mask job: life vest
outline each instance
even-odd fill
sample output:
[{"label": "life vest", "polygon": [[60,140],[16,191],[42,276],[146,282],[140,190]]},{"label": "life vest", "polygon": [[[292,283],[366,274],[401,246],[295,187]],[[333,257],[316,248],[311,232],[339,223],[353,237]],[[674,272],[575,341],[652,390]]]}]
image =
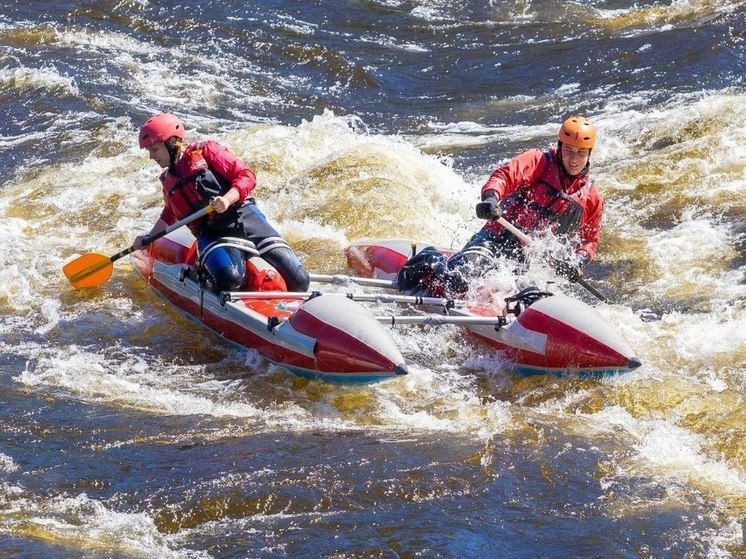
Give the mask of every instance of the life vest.
[{"label": "life vest", "polygon": [[[176,165],[176,174],[169,167],[160,177],[163,188],[164,198],[178,220],[182,219],[203,208],[207,205],[212,197],[224,195],[231,189],[231,182],[210,169],[202,153],[201,144],[192,144],[186,148],[184,153]],[[204,218],[189,225],[192,230],[197,230],[202,222],[210,218]]]},{"label": "life vest", "polygon": [[[554,161],[550,152],[543,153],[544,169],[539,178],[533,183],[520,187],[501,201],[501,206],[504,218],[525,231],[551,230],[555,235],[568,235],[578,232],[584,211],[582,200],[593,187],[593,180],[588,180],[573,192],[569,194],[563,191],[560,176],[560,163]],[[497,222],[489,222],[488,226],[493,230]]]}]

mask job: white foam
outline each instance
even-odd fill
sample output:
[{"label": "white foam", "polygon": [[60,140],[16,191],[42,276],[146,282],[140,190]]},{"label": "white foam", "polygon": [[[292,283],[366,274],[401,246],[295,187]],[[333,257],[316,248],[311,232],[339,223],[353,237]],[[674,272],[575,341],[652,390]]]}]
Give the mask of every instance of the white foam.
[{"label": "white foam", "polygon": [[280,29],[286,29],[302,36],[314,36],[318,28],[318,24],[308,22],[283,14],[279,14],[272,20],[268,22],[270,27]]},{"label": "white foam", "polygon": [[102,30],[94,31],[86,29],[75,29],[67,28],[63,30],[55,30],[56,39],[60,44],[78,46],[113,52],[119,57],[126,54],[147,55],[152,53],[153,45],[137,40],[133,36],[108,30]]},{"label": "white foam", "polygon": [[[0,68],[0,85],[20,90],[36,88],[46,89],[52,91],[60,91],[69,95],[78,96],[80,92],[73,78],[61,75],[57,69],[51,65],[46,65],[40,68],[17,67],[12,69],[8,68]],[[28,140],[28,135],[23,138]]]},{"label": "white foam", "polygon": [[20,488],[16,488],[11,499],[4,499],[4,522],[6,529],[22,534],[30,530],[38,537],[44,534],[51,540],[81,549],[103,550],[119,555],[157,557],[165,559],[206,559],[211,556],[205,552],[198,552],[187,549],[178,549],[179,543],[175,537],[162,534],[151,517],[146,512],[138,513],[118,512],[108,507],[100,501],[90,498],[84,493],[74,496],[59,496],[51,498],[30,495]]},{"label": "white foam", "polygon": [[707,292],[718,298],[740,298],[746,294],[746,288],[738,282],[739,271],[728,269],[728,260],[735,256],[734,244],[730,227],[705,217],[698,218],[693,216],[694,210],[685,210],[683,222],[673,228],[648,235],[646,241],[648,254],[655,264],[658,274],[658,279],[650,283],[650,288],[662,291],[676,292],[681,290]]},{"label": "white foam", "polygon": [[3,453],[0,453],[0,471],[8,472],[8,473],[17,471],[18,467],[17,463],[13,459],[13,458]]},{"label": "white foam", "polygon": [[452,18],[443,7],[433,6],[428,6],[420,5],[412,9],[410,13],[413,16],[426,21],[433,22],[451,21]]},{"label": "white foam", "polygon": [[705,450],[706,445],[701,436],[676,425],[668,420],[653,418],[636,418],[620,406],[610,406],[594,414],[590,414],[589,418],[598,429],[611,429],[621,427],[636,439],[635,449],[650,465],[655,466],[656,473],[674,476],[690,483],[701,484],[717,488],[726,494],[746,494],[746,480],[744,474],[720,458],[709,455],[710,451]]},{"label": "white foam", "polygon": [[[369,135],[365,124],[355,115],[338,116],[328,111],[296,127],[274,126],[243,130],[229,134],[226,138],[238,155],[264,153],[267,161],[262,163],[260,206],[282,231],[291,226],[286,221],[297,222],[299,214],[308,220],[319,208],[335,201],[348,187],[360,182],[376,183],[379,190],[368,190],[369,196],[396,198],[417,206],[412,209],[422,216],[431,215],[430,219],[420,220],[424,233],[436,243],[445,238],[450,243],[455,232],[445,224],[463,222],[464,216],[472,214],[471,201],[458,194],[472,191],[455,172],[435,157],[425,154],[408,142],[396,136]],[[277,209],[287,209],[288,188],[302,192],[313,192],[313,198],[294,197],[292,215]],[[372,213],[371,218],[399,220],[397,215],[385,215]],[[411,215],[402,213],[401,220],[410,221]],[[316,221],[316,226],[325,227],[329,225]],[[335,223],[336,227],[343,228],[346,223]],[[404,211],[408,206],[400,206],[397,210]],[[329,176],[325,181],[318,177]],[[348,219],[357,214],[351,213]]]},{"label": "white foam", "polygon": [[372,35],[370,36],[364,36],[360,38],[360,41],[367,42],[385,47],[391,49],[405,51],[407,52],[420,53],[430,52],[430,49],[420,44],[409,42],[399,42],[394,37],[382,35]]},{"label": "white foam", "polygon": [[14,380],[26,386],[62,390],[70,396],[80,398],[86,401],[94,401],[170,415],[185,415],[202,414],[217,417],[229,416],[250,418],[260,416],[262,412],[252,405],[238,401],[222,402],[222,398],[208,385],[202,385],[213,390],[205,390],[201,393],[195,393],[189,388],[199,383],[203,367],[178,366],[169,368],[168,375],[162,375],[150,364],[136,354],[129,355],[124,361],[120,355],[111,360],[98,353],[93,353],[74,345],[64,349],[40,352],[35,367],[20,374]]},{"label": "white foam", "polygon": [[474,390],[472,379],[463,376],[462,372],[449,366],[423,368],[413,364],[410,368],[410,373],[404,383],[400,383],[396,386],[380,386],[377,392],[381,409],[388,428],[403,429],[413,429],[418,432],[437,431],[466,434],[471,433],[481,439],[488,439],[495,434],[503,431],[511,425],[510,405],[504,402],[495,402],[485,405],[480,400]]}]

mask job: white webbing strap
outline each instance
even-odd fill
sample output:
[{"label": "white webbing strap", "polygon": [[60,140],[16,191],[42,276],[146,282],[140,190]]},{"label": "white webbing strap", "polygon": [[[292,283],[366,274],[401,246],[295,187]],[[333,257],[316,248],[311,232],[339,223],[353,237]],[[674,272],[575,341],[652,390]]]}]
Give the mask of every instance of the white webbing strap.
[{"label": "white webbing strap", "polygon": [[267,237],[256,245],[256,247],[260,255],[275,249],[278,248],[286,248],[290,249],[289,245],[287,244],[285,240],[279,237]]},{"label": "white webbing strap", "polygon": [[201,262],[204,262],[213,251],[219,248],[235,248],[244,252],[251,257],[260,256],[260,253],[252,242],[242,238],[226,237],[222,237],[208,245],[202,253],[198,255]]}]

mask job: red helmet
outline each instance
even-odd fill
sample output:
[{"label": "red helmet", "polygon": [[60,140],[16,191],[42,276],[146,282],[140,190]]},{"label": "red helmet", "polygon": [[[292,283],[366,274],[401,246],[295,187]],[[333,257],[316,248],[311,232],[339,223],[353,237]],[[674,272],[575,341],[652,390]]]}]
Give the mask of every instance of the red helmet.
[{"label": "red helmet", "polygon": [[558,138],[562,143],[579,148],[584,148],[593,149],[596,141],[596,133],[595,126],[588,120],[581,116],[572,116],[564,121],[558,134]]},{"label": "red helmet", "polygon": [[146,148],[158,142],[162,142],[174,137],[182,139],[185,137],[186,133],[184,125],[180,119],[173,114],[165,113],[161,113],[147,120],[140,130],[139,135],[139,142],[140,148]]}]

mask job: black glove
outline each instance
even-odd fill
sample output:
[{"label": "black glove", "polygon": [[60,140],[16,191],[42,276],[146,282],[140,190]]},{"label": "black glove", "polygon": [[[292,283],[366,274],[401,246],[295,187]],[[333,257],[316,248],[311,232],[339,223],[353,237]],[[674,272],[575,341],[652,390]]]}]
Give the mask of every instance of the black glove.
[{"label": "black glove", "polygon": [[442,273],[445,267],[445,257],[434,247],[426,247],[406,262],[399,271],[396,280],[398,285],[401,290],[406,291],[422,287],[422,283],[434,274]]},{"label": "black glove", "polygon": [[580,268],[574,264],[559,260],[553,260],[553,266],[557,274],[563,276],[571,282],[576,283],[580,277],[582,273]]},{"label": "black glove", "polygon": [[590,259],[588,254],[584,252],[581,252],[579,261],[577,263],[573,263],[560,260],[553,260],[552,264],[556,272],[570,281],[574,283],[578,281],[583,275],[583,269]]},{"label": "black glove", "polygon": [[478,218],[488,220],[501,217],[502,213],[499,205],[499,201],[493,191],[489,190],[483,196],[483,201],[475,205],[476,214]]},{"label": "black glove", "polygon": [[141,250],[145,248],[145,247],[153,242],[152,236],[149,234],[145,235],[141,235],[136,237],[133,243],[135,250]]}]

